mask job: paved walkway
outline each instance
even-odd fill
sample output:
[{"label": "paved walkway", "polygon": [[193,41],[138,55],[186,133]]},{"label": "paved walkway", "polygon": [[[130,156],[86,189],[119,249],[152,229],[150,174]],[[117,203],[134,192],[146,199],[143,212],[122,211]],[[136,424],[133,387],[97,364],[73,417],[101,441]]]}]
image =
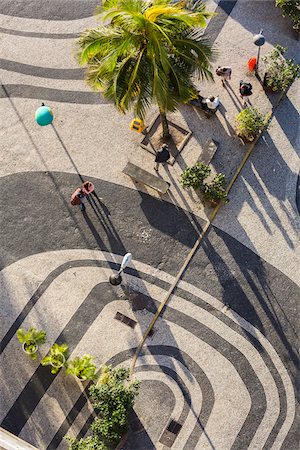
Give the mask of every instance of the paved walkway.
[{"label": "paved walkway", "polygon": [[[233,79],[228,90],[216,85],[201,84],[203,94],[220,93],[223,108],[210,121],[186,105],[172,117],[178,122],[191,128],[193,135],[175,165],[161,175],[172,182],[171,194],[160,200],[121,174],[128,159],[153,171],[153,157],[139,147],[139,136],[129,131],[130,116],[119,116],[111,105],[89,90],[75,61],[74,39],[81,30],[96,23],[92,13],[97,2],[89,0],[73,2],[74,9],[66,2],[53,1],[38,9],[35,1],[2,0],[0,7],[1,50],[0,54],[1,154],[0,176],[1,202],[1,310],[3,314],[1,333],[1,349],[5,370],[1,387],[1,425],[42,449],[66,449],[65,433],[85,435],[91,419],[91,407],[77,382],[61,373],[54,377],[36,361],[28,361],[14,335],[19,326],[34,326],[46,329],[48,338],[41,350],[44,356],[52,342],[68,341],[72,356],[88,352],[94,355],[98,367],[105,362],[129,365],[133,352],[210,214],[190,192],[181,188],[177,180],[184,167],[196,162],[208,137],[218,139],[220,147],[212,165],[231,178],[246,150],[233,134],[234,117],[241,107],[237,93],[239,79],[247,77],[246,61],[253,53],[252,34],[263,28],[267,39],[263,54],[277,42],[289,46],[291,55],[297,57],[295,43],[286,22],[269,2],[206,2],[218,15],[209,23],[208,32],[220,48],[218,63],[233,66]],[[297,449],[299,428],[295,420],[295,387],[298,371],[297,339],[299,306],[299,219],[295,198],[299,161],[298,84],[295,83],[275,113],[270,127],[258,144],[230,194],[230,203],[223,208],[190,265],[137,362],[136,376],[144,382],[135,409],[140,427],[131,433],[126,449],[160,449],[159,438],[172,417],[182,425],[172,449]],[[79,173],[93,181],[102,200],[88,205],[85,217],[69,204],[70,195],[79,183]],[[127,287],[115,289],[107,281],[126,251],[132,251],[135,260],[126,273]],[[43,100],[50,105],[55,115],[54,126],[41,128],[34,123],[34,112]],[[252,103],[267,113],[274,101],[266,97],[256,79],[251,77],[254,88]],[[137,322],[133,330],[114,319],[117,310]],[[15,363],[17,355],[22,364],[22,371]],[[149,114],[149,122],[156,112],[154,108]]]}]

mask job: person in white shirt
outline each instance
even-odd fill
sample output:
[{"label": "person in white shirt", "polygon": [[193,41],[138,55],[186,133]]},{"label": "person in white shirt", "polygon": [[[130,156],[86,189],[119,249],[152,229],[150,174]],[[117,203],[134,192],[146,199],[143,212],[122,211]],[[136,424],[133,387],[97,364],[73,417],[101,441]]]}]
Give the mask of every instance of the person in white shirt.
[{"label": "person in white shirt", "polygon": [[220,103],[219,98],[220,97],[209,96],[205,101],[206,104],[209,110],[215,111],[218,107]]}]

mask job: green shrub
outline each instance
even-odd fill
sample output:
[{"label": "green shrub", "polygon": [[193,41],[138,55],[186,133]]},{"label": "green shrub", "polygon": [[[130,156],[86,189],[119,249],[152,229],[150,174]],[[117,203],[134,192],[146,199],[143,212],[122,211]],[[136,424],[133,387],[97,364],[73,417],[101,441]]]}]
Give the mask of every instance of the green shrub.
[{"label": "green shrub", "polygon": [[89,388],[92,403],[97,416],[91,426],[92,433],[92,437],[80,440],[68,439],[71,443],[69,450],[103,450],[110,449],[117,445],[127,430],[128,426],[129,416],[139,389],[139,381],[129,382],[129,369],[121,368],[113,368],[110,366],[102,366],[101,373],[98,382]]},{"label": "green shrub", "polygon": [[266,73],[265,84],[269,87],[275,92],[279,90],[286,91],[296,78],[300,77],[300,64],[295,64],[293,59],[285,59],[283,55],[288,49],[277,44],[274,49],[263,58],[266,65]]},{"label": "green shrub", "polygon": [[203,186],[203,182],[206,177],[210,174],[211,170],[208,166],[202,163],[196,163],[194,166],[186,168],[182,174],[180,178],[180,182],[183,187],[186,188],[192,187],[195,188],[200,188]]},{"label": "green shrub", "polygon": [[91,355],[87,354],[88,355],[84,355],[81,357],[75,357],[72,361],[68,361],[67,365],[66,374],[71,375],[78,378],[82,380],[88,380],[88,379],[92,380],[95,376],[96,370],[96,365],[91,362],[93,358],[92,359]]},{"label": "green shrub", "polygon": [[53,374],[57,374],[60,369],[65,365],[65,361],[67,357],[68,351],[68,345],[64,343],[60,345],[55,343],[56,344],[53,344],[49,351],[49,354],[46,356],[41,360],[41,365],[45,366],[50,365],[52,366],[51,373]]},{"label": "green shrub", "polygon": [[111,450],[96,436],[90,436],[86,438],[82,438],[78,440],[75,439],[67,436],[66,438],[70,443],[69,450]]},{"label": "green shrub", "polygon": [[256,109],[251,107],[247,107],[240,112],[236,117],[236,121],[237,131],[240,136],[244,137],[250,141],[254,140],[254,139],[259,133],[263,129],[264,123],[264,116]]},{"label": "green shrub", "polygon": [[276,6],[282,9],[282,14],[285,18],[285,16],[289,17],[292,21],[295,29],[296,29],[300,30],[300,0],[275,0],[275,2]]},{"label": "green shrub", "polygon": [[24,349],[29,356],[30,356],[33,361],[37,358],[37,345],[45,343],[46,338],[46,334],[45,331],[41,330],[42,331],[37,331],[34,327],[30,327],[28,331],[27,331],[22,328],[18,329],[16,333],[18,339],[23,345],[24,343]]},{"label": "green shrub", "polygon": [[226,191],[225,190],[226,182],[225,175],[220,173],[215,176],[211,183],[205,184],[204,187],[203,193],[205,198],[218,202],[220,200],[226,203],[228,202],[228,195]]}]

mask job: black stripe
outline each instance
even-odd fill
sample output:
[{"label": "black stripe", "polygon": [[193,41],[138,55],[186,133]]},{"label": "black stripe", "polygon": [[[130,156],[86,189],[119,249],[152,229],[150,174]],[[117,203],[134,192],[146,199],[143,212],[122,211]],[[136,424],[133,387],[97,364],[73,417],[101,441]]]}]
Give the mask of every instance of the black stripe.
[{"label": "black stripe", "polygon": [[41,77],[47,79],[70,80],[83,80],[84,76],[84,69],[62,69],[43,67],[32,65],[22,63],[10,60],[0,58],[0,69],[36,77]]},{"label": "black stripe", "polygon": [[75,39],[79,37],[80,33],[53,33],[33,32],[16,30],[0,27],[0,33],[25,37],[36,38],[57,39]]},{"label": "black stripe", "polygon": [[28,98],[51,101],[66,103],[91,104],[108,104],[109,102],[102,98],[99,93],[91,92],[75,91],[71,91],[41,87],[37,86],[26,85],[20,84],[6,84],[1,86],[2,90],[0,88],[0,98],[8,97],[4,90],[5,89],[9,97],[14,98]]},{"label": "black stripe", "polygon": [[95,8],[100,4],[99,0],[75,0],[62,2],[62,0],[54,0],[41,2],[41,0],[1,0],[0,5],[0,13],[6,15],[16,17],[35,19],[51,21],[61,21],[76,20],[92,16]]}]

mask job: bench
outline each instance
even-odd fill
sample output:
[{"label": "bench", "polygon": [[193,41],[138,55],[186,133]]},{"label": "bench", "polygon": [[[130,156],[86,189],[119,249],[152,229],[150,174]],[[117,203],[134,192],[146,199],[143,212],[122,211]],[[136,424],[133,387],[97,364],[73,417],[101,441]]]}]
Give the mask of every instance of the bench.
[{"label": "bench", "polygon": [[134,180],[150,187],[155,190],[161,194],[165,194],[168,190],[171,184],[162,179],[139,167],[130,162],[128,162],[122,172],[130,177]]},{"label": "bench", "polygon": [[211,162],[218,148],[219,144],[218,142],[212,139],[208,139],[205,144],[203,148],[203,151],[197,161],[203,163],[207,165]]}]

